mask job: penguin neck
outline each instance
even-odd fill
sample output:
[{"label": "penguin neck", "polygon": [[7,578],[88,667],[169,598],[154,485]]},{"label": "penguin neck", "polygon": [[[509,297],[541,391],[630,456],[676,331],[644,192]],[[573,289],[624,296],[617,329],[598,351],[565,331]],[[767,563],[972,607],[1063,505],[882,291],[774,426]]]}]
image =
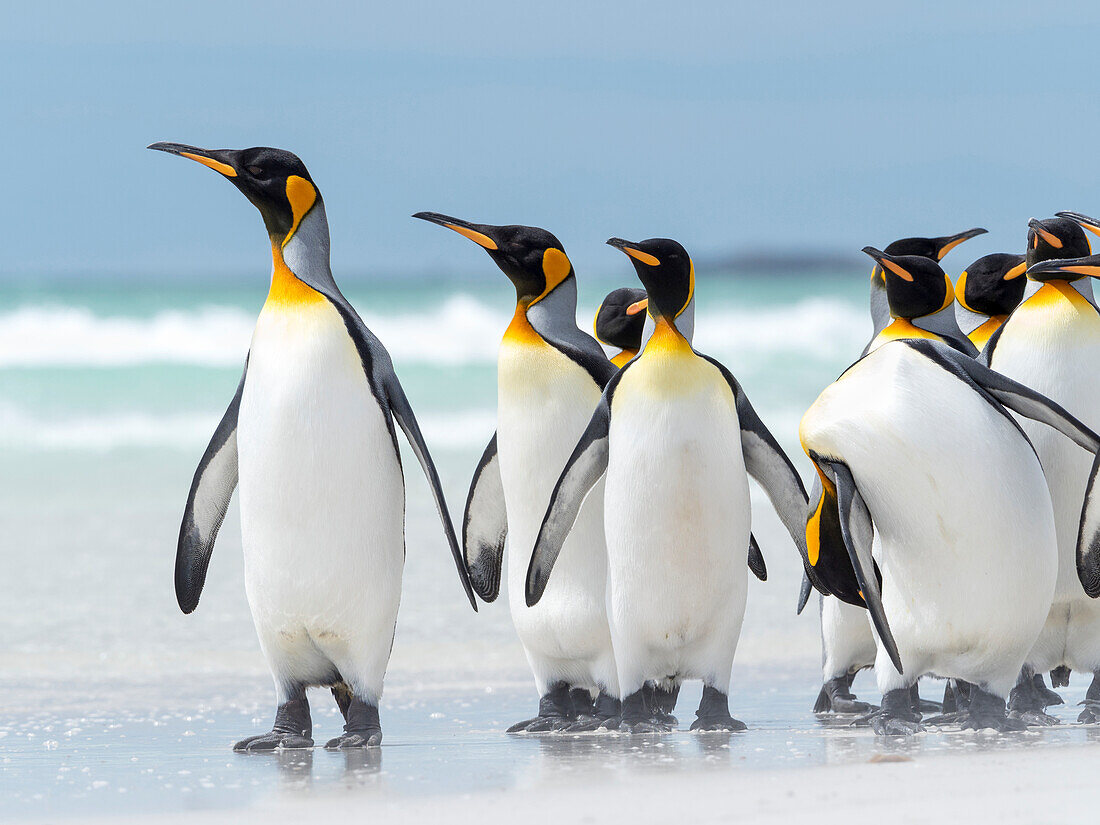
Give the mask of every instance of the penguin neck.
[{"label": "penguin neck", "polygon": [[1058,279],[1043,281],[1036,281],[1029,278],[1021,306],[1028,303],[1029,309],[1052,304],[1062,301],[1078,309],[1084,309],[1088,304],[1095,307],[1091,279],[1084,277],[1070,281]]},{"label": "penguin neck", "polygon": [[[685,338],[689,345],[693,342],[694,324],[694,296],[692,296],[687,305],[674,321],[676,330]],[[647,313],[643,330],[640,347],[640,351],[643,351],[656,329],[656,322],[652,314]]]},{"label": "penguin neck", "polygon": [[1008,315],[1003,314],[999,315],[990,316],[985,322],[970,332],[968,336],[972,343],[980,350],[982,350],[991,337],[1000,327],[1008,317]]},{"label": "penguin neck", "polygon": [[654,320],[654,329],[646,342],[642,351],[642,356],[652,355],[663,356],[694,354],[691,342],[678,328],[675,320],[670,320],[662,316]]},{"label": "penguin neck", "polygon": [[283,305],[308,304],[327,298],[343,298],[332,276],[329,262],[330,254],[329,231],[323,201],[318,199],[291,236],[285,239],[272,238],[273,271],[267,302]]},{"label": "penguin neck", "polygon": [[536,345],[555,340],[565,340],[571,337],[569,333],[577,331],[576,322],[577,288],[575,276],[571,274],[549,293],[533,300],[518,298],[515,312],[504,337],[504,343]]},{"label": "penguin neck", "polygon": [[611,359],[611,363],[615,366],[621,369],[624,366],[638,354],[638,350],[628,348],[622,350]]}]

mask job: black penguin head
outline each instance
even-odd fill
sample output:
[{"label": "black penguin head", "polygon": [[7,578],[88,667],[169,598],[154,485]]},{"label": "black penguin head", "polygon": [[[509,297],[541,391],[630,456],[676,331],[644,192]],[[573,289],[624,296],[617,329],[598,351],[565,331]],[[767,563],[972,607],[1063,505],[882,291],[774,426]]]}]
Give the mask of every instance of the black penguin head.
[{"label": "black penguin head", "polygon": [[[1027,242],[1026,261],[1029,269],[1028,276],[1032,275],[1030,270],[1033,265],[1042,261],[1056,259],[1075,259],[1090,256],[1091,249],[1084,231],[1076,221],[1063,217],[1057,217],[1040,220],[1033,218],[1029,220]],[[1050,279],[1044,275],[1036,280]]]},{"label": "black penguin head", "polygon": [[648,295],[648,313],[656,320],[663,319],[671,323],[689,306],[694,294],[694,266],[686,250],[676,240],[656,238],[635,243],[612,237],[606,243],[617,248],[629,256]]},{"label": "black penguin head", "polygon": [[541,228],[519,225],[500,226],[474,223],[433,212],[419,212],[412,216],[452,229],[482,247],[513,283],[516,289],[518,303],[529,305],[545,297],[573,274],[572,265],[559,240],[551,233]]},{"label": "black penguin head", "polygon": [[[939,262],[955,247],[967,240],[988,232],[983,228],[977,227],[952,235],[932,238],[916,237],[898,239],[886,246],[884,253],[895,256],[920,256]],[[885,270],[876,262],[872,275],[884,278]]]},{"label": "black penguin head", "polygon": [[606,296],[597,313],[594,326],[596,338],[603,343],[624,350],[639,350],[644,329],[648,300],[645,290],[634,288],[621,288],[613,291]]},{"label": "black penguin head", "polygon": [[949,282],[938,263],[926,257],[914,255],[895,256],[870,247],[864,247],[862,251],[872,257],[885,273],[885,283],[891,315],[898,318],[909,319],[917,318],[937,312],[949,305],[953,299],[953,291],[949,291]]},{"label": "black penguin head", "polygon": [[955,291],[956,297],[964,308],[973,312],[991,316],[1010,314],[1023,298],[1027,280],[1024,276],[1027,267],[1025,255],[997,253],[984,256],[976,260],[960,275]]},{"label": "black penguin head", "polygon": [[321,198],[320,193],[301,160],[295,154],[279,149],[260,147],[238,150],[208,150],[176,143],[154,143],[147,148],[181,156],[198,162],[220,173],[238,188],[260,211],[273,242],[285,244],[298,228],[302,219]]}]

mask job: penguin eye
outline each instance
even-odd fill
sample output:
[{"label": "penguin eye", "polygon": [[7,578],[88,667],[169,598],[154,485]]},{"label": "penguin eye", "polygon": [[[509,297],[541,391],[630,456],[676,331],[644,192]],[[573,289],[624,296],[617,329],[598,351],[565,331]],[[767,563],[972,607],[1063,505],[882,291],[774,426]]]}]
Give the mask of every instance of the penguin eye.
[{"label": "penguin eye", "polygon": [[250,174],[254,177],[258,179],[265,179],[267,175],[262,167],[256,166],[250,166],[246,168]]}]

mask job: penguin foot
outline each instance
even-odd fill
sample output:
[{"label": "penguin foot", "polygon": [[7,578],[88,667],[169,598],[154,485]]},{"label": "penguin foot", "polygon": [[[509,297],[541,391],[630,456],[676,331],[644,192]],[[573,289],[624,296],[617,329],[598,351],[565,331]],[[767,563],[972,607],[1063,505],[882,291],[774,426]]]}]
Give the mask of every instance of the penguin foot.
[{"label": "penguin foot", "polygon": [[1068,687],[1070,683],[1071,669],[1062,665],[1050,671],[1051,688]]},{"label": "penguin foot", "polygon": [[925,731],[923,724],[905,719],[880,715],[874,715],[870,721],[870,725],[875,734],[883,736],[908,736]]},{"label": "penguin foot", "polygon": [[[1064,699],[1055,691],[1047,687],[1041,674],[1035,674],[1033,681],[1035,692],[1044,707],[1055,705],[1064,704]],[[1065,684],[1068,685],[1069,679],[1068,674],[1065,678]]]},{"label": "penguin foot", "polygon": [[922,724],[935,727],[955,725],[961,723],[967,716],[967,711],[952,711],[954,712],[945,713],[927,718],[922,718]]},{"label": "penguin foot", "polygon": [[272,730],[268,733],[247,737],[236,743],[233,749],[237,752],[247,752],[270,751],[278,749],[307,749],[313,747],[311,715],[304,688],[299,688],[290,699],[279,706]]},{"label": "penguin foot", "polygon": [[561,716],[538,716],[533,718],[519,722],[509,727],[506,732],[510,734],[519,733],[537,733],[562,731],[575,722],[573,718]]},{"label": "penguin foot", "polygon": [[742,722],[727,714],[725,717],[704,718],[700,717],[693,721],[689,728],[691,731],[704,732],[717,731],[738,732],[747,730],[747,726]]},{"label": "penguin foot", "polygon": [[536,717],[516,723],[507,729],[506,733],[536,733],[562,731],[577,720],[577,715],[574,710],[573,698],[569,685],[564,682],[558,682],[551,686],[548,692],[540,698],[539,712]]},{"label": "penguin foot", "polygon": [[1010,691],[1008,705],[1009,710],[1020,713],[1031,712],[1042,712],[1047,706],[1064,703],[1062,698],[1055,692],[1047,688],[1041,674],[1032,674],[1026,667],[1019,678],[1015,687]]},{"label": "penguin foot", "polygon": [[690,731],[741,731],[746,730],[746,725],[731,716],[728,707],[728,695],[709,685],[704,685],[703,692],[699,707],[696,712],[696,718],[690,726]]},{"label": "penguin foot", "polygon": [[825,682],[814,708],[814,713],[823,713],[832,712],[838,714],[868,714],[878,710],[877,706],[870,703],[859,701],[850,689],[850,676],[843,675]]},{"label": "penguin foot", "polygon": [[620,729],[635,735],[644,734],[660,734],[673,732],[674,728],[671,726],[663,723],[655,719],[650,719],[642,720],[632,723],[623,722]]},{"label": "penguin foot", "polygon": [[577,733],[592,732],[601,729],[607,720],[598,717],[589,713],[584,715],[579,715],[576,719],[561,730],[566,733]]},{"label": "penguin foot", "polygon": [[366,702],[352,695],[344,713],[346,721],[343,734],[327,742],[325,746],[325,750],[343,750],[379,746],[382,740],[382,734],[377,706]]},{"label": "penguin foot", "polygon": [[673,713],[680,689],[679,683],[669,689],[647,684],[644,693],[647,705],[655,719],[664,724],[674,727],[678,727],[679,721]]},{"label": "penguin foot", "polygon": [[868,723],[876,735],[911,735],[925,730],[921,724],[921,714],[913,709],[910,689],[900,688],[889,691],[884,695],[881,710],[856,720],[853,724]]},{"label": "penguin foot", "polygon": [[254,752],[273,751],[277,749],[310,749],[314,747],[313,739],[299,734],[275,731],[269,733],[248,737],[236,743],[232,749],[236,752]]},{"label": "penguin foot", "polygon": [[1013,710],[1008,713],[1009,718],[1022,721],[1025,725],[1033,727],[1049,727],[1061,724],[1061,720],[1040,710],[1034,711],[1017,711]]},{"label": "penguin foot", "polygon": [[990,729],[1000,732],[1022,731],[1027,729],[1027,722],[1017,717],[1009,717],[1006,713],[1006,702],[1003,697],[995,695],[975,684],[972,688],[969,708],[961,722],[962,729],[981,730]]},{"label": "penguin foot", "polygon": [[1087,699],[1080,703],[1085,708],[1080,714],[1078,718],[1078,723],[1089,724],[1095,724],[1100,723],[1100,702]]}]

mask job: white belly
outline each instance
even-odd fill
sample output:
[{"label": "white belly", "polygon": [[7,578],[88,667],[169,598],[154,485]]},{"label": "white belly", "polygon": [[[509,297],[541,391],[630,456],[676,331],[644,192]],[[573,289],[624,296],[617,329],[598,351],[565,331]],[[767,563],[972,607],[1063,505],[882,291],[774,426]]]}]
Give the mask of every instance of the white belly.
[{"label": "white belly", "polygon": [[[1100,383],[1097,379],[1097,368],[1100,363],[1100,317],[1093,308],[1056,298],[1045,301],[1046,292],[1034,296],[1025,307],[1012,316],[993,354],[992,368],[1048,396],[1093,430],[1100,429]],[[1061,434],[1042,424],[1021,417],[1019,421],[1033,443],[1045,470],[1054,509],[1059,549],[1059,572],[1056,601],[1087,601],[1076,571],[1076,543],[1085,490],[1093,456]]]},{"label": "white belly", "polygon": [[[637,361],[623,377],[613,399],[605,503],[613,636],[620,659],[645,660],[646,678],[677,674],[687,678],[716,678],[727,681],[744,612],[747,587],[747,549],[751,525],[748,486],[733,395],[717,368],[694,356],[646,357]],[[634,663],[622,661],[621,674]]]},{"label": "white belly", "polygon": [[241,514],[247,595],[265,652],[276,670],[309,671],[329,660],[342,670],[360,667],[364,658],[388,655],[396,619],[404,554],[403,520],[404,492],[401,468],[384,415],[368,386],[360,359],[337,311],[327,302],[292,308],[267,305],[257,321],[240,409],[238,433]]},{"label": "white belly", "polygon": [[[606,554],[602,516],[603,482],[599,482],[587,498],[557,560],[544,596],[535,607],[527,607],[524,596],[525,579],[535,541],[557,480],[599,401],[601,391],[584,369],[548,344],[535,342],[517,343],[506,338],[500,349],[498,384],[498,451],[508,519],[507,555],[509,602],[515,626],[539,681],[560,679],[585,683],[587,668],[582,662],[600,658],[610,660],[610,639],[606,615]],[[613,679],[613,664],[608,675]]]},{"label": "white belly", "polygon": [[1010,421],[957,379],[902,344],[892,342],[866,358],[823,392],[802,420],[803,445],[823,455],[838,457],[848,464],[871,513],[880,542],[884,606],[908,676],[928,671],[978,681],[1011,677],[1041,629],[1054,588],[1057,566],[1053,515],[1042,472],[1035,455]]}]

